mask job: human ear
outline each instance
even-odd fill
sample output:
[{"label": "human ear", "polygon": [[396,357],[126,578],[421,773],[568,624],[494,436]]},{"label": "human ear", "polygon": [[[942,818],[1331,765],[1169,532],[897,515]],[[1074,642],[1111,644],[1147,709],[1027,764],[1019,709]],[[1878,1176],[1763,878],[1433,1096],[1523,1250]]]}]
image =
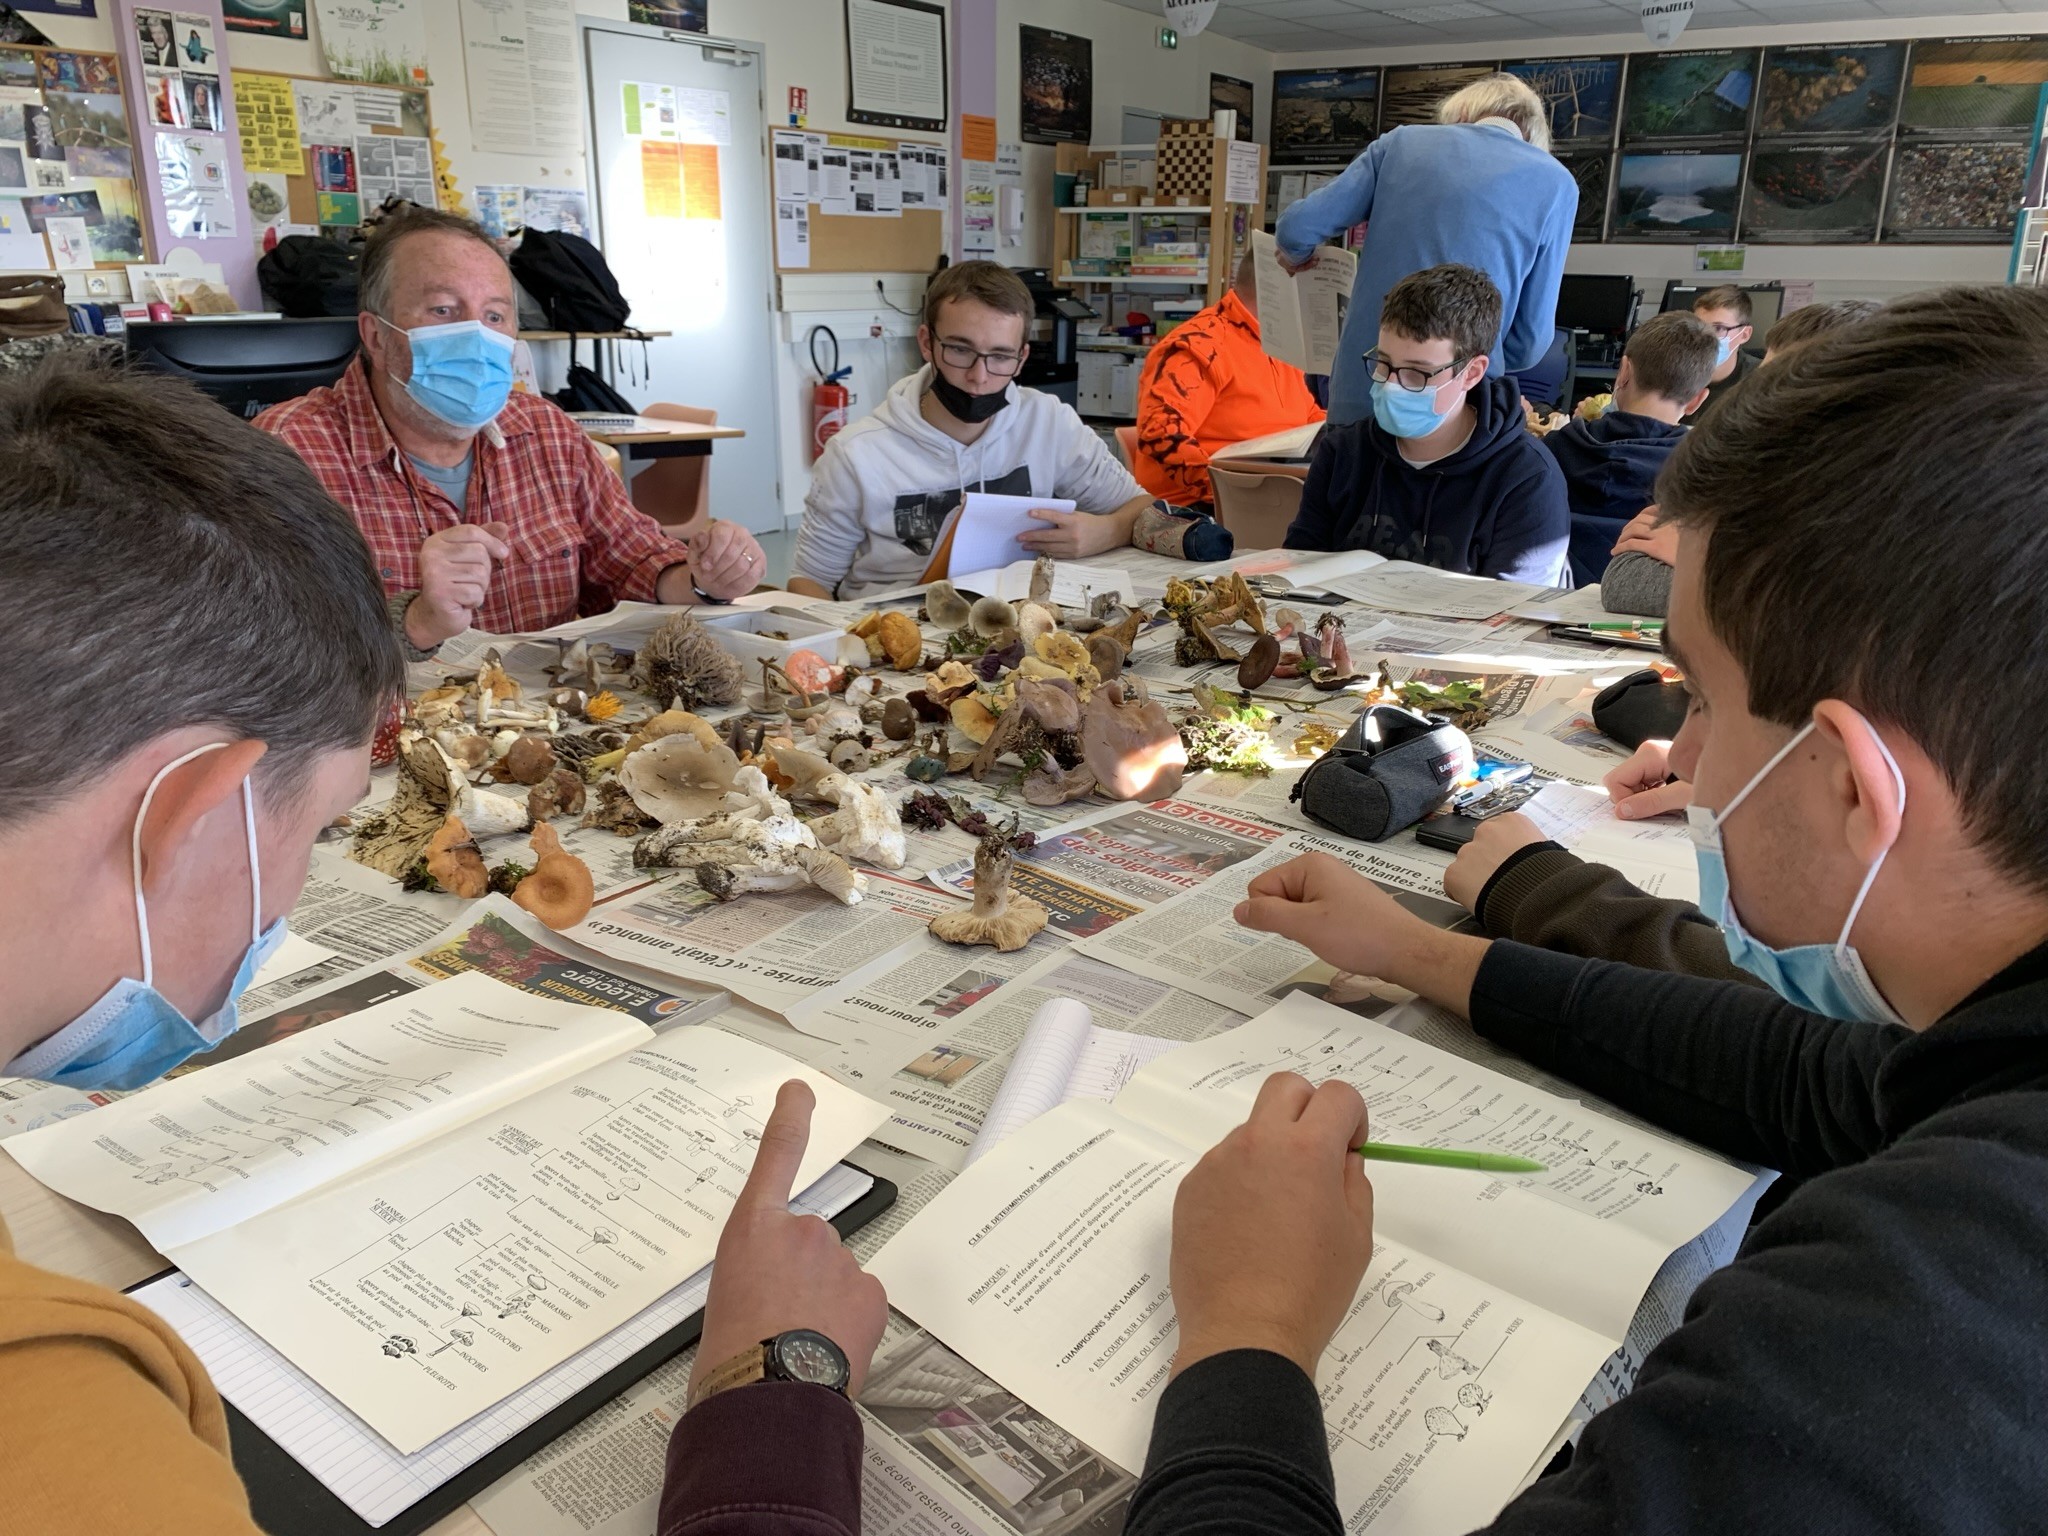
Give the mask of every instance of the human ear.
[{"label": "human ear", "polygon": [[1691,416],[1702,408],[1710,396],[1709,388],[1702,387],[1684,406],[1681,412],[1681,416]]},{"label": "human ear", "polygon": [[927,363],[935,363],[932,335],[929,326],[920,323],[917,333],[917,342],[921,358]]},{"label": "human ear", "polygon": [[190,841],[198,824],[232,797],[239,797],[241,786],[268,748],[260,740],[241,740],[202,754],[170,771],[156,787],[140,829],[138,846],[144,894],[160,887]]},{"label": "human ear", "polygon": [[1840,801],[1847,844],[1853,855],[1868,867],[1896,843],[1901,827],[1906,793],[1902,769],[1872,723],[1855,708],[1839,700],[1822,700],[1814,709],[1816,736],[1836,747],[1841,759],[1829,787]]}]

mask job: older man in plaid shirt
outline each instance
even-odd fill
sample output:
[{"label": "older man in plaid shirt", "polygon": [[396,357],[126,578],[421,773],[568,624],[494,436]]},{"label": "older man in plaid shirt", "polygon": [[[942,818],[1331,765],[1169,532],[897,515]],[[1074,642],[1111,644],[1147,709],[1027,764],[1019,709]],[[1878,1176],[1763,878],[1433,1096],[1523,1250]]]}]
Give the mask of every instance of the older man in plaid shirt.
[{"label": "older man in plaid shirt", "polygon": [[[515,284],[499,251],[476,225],[452,215],[420,210],[380,228],[365,252],[362,273],[361,353],[338,383],[269,410],[256,423],[287,441],[355,518],[368,542],[406,642],[422,653],[472,626],[496,633],[530,633],[631,599],[676,604],[727,600],[756,586],[766,569],[761,548],[742,528],[712,519],[676,538],[631,505],[623,485],[574,421],[546,400],[516,391],[492,414],[498,358],[516,332]],[[477,425],[459,422],[458,398],[489,418]],[[433,366],[415,369],[414,345],[435,347]]]}]

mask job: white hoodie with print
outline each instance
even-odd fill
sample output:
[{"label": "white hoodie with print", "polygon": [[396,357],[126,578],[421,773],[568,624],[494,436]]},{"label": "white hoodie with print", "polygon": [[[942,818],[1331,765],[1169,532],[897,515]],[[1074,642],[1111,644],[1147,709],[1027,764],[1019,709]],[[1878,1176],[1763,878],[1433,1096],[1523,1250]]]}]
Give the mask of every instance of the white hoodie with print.
[{"label": "white hoodie with print", "polygon": [[1068,405],[1047,393],[1011,384],[1008,405],[994,416],[977,442],[962,445],[926,421],[919,408],[933,371],[929,365],[895,384],[874,413],[834,435],[815,467],[790,574],[810,578],[843,600],[920,581],[942,524],[966,491],[1072,500],[1083,513],[1110,513],[1144,492],[1100,437]]}]

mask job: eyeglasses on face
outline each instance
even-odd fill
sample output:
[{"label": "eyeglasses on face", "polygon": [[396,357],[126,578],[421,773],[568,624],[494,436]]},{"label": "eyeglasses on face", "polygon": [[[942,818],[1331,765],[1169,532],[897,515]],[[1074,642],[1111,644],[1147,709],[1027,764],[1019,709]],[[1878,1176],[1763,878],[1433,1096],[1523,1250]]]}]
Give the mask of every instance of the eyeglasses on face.
[{"label": "eyeglasses on face", "polygon": [[942,340],[939,345],[939,355],[946,364],[963,371],[971,371],[979,362],[992,377],[1012,377],[1021,366],[1024,357],[1020,352],[1004,351],[982,352],[963,342],[952,340]]},{"label": "eyeglasses on face", "polygon": [[1725,323],[1707,322],[1718,336],[1725,338],[1750,328],[1750,322]]},{"label": "eyeglasses on face", "polygon": [[1463,368],[1472,360],[1470,356],[1458,357],[1447,363],[1430,369],[1394,365],[1382,354],[1375,350],[1363,354],[1373,382],[1382,383],[1391,381],[1406,392],[1419,393],[1432,387],[1444,374]]}]

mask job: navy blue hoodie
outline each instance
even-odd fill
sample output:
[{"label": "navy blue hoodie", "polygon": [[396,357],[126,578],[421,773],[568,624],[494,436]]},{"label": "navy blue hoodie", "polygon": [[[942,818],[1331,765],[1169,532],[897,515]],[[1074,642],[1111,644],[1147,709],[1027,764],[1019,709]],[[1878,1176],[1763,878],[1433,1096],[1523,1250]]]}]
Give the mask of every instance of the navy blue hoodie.
[{"label": "navy blue hoodie", "polygon": [[1542,440],[1563,472],[1569,496],[1571,532],[1570,559],[1575,586],[1600,582],[1615,541],[1626,523],[1655,501],[1656,476],[1689,429],[1645,415],[1614,410],[1591,422],[1575,419]]},{"label": "navy blue hoodie", "polygon": [[1478,420],[1469,441],[1453,455],[1421,468],[1401,458],[1396,439],[1370,418],[1325,429],[1316,441],[1298,515],[1286,534],[1285,547],[1336,552],[1358,549],[1451,571],[1559,586],[1568,584],[1569,513],[1565,485],[1557,464],[1526,429],[1517,386],[1511,378],[1486,379],[1467,396]]}]

